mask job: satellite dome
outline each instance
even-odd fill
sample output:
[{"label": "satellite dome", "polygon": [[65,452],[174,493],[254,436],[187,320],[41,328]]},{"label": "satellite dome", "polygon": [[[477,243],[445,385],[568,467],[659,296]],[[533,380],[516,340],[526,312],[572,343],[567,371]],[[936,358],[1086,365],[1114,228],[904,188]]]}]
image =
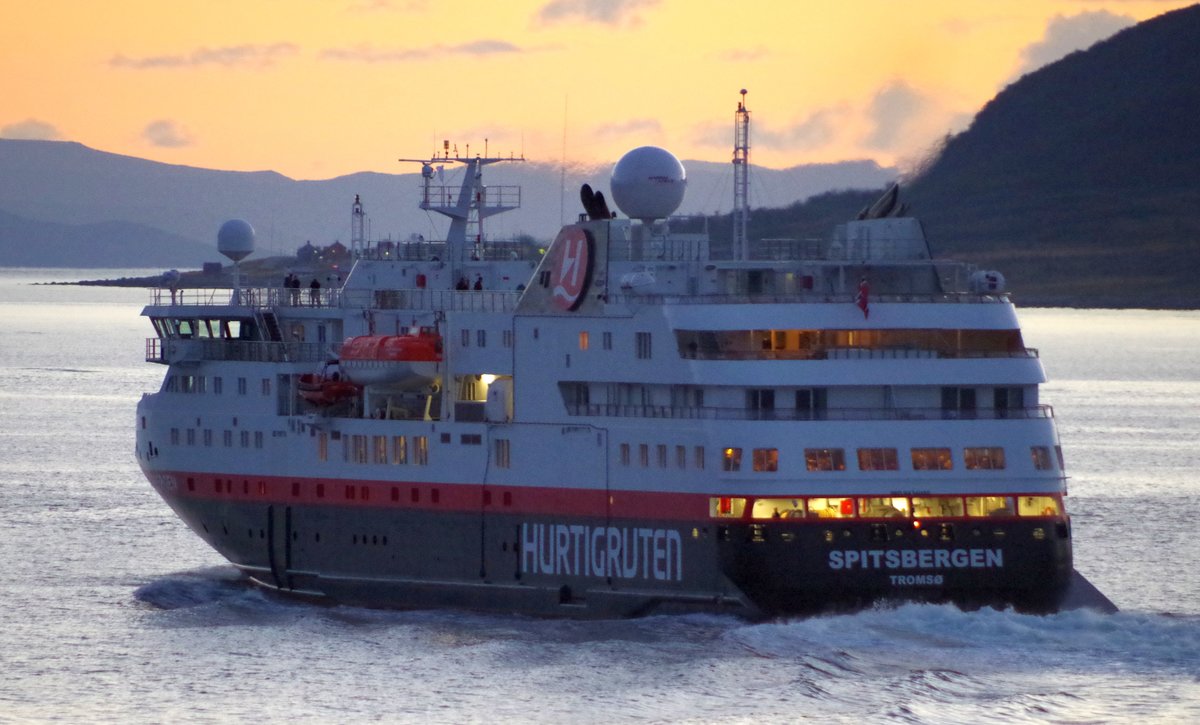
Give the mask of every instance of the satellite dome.
[{"label": "satellite dome", "polygon": [[218,251],[236,263],[253,252],[255,243],[255,233],[253,227],[246,221],[239,219],[233,219],[225,222],[221,227],[218,233]]},{"label": "satellite dome", "polygon": [[613,198],[620,210],[630,217],[647,222],[668,217],[679,207],[684,195],[686,184],[686,172],[680,161],[667,150],[652,146],[643,146],[628,152],[614,166],[610,183]]}]

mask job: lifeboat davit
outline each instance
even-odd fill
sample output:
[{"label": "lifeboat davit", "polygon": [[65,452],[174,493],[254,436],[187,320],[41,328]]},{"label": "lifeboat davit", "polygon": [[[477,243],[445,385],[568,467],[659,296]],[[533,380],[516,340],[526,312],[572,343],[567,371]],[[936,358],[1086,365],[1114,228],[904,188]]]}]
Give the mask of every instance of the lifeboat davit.
[{"label": "lifeboat davit", "polygon": [[442,356],[443,345],[441,336],[432,328],[424,327],[413,333],[393,336],[361,336],[349,338],[344,342],[340,354],[341,369],[348,379],[360,385],[379,384],[413,387],[428,385],[437,379]]},{"label": "lifeboat davit", "polygon": [[353,397],[360,392],[360,386],[346,380],[341,379],[338,373],[330,375],[323,373],[309,373],[300,375],[297,381],[297,387],[299,395],[308,402],[319,406],[328,406]]}]

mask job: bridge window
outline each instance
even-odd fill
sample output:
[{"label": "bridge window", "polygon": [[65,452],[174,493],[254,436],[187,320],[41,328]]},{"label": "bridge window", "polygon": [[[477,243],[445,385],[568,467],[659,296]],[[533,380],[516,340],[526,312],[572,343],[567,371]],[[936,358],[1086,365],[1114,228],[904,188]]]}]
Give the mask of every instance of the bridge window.
[{"label": "bridge window", "polygon": [[1050,449],[1046,446],[1031,446],[1031,452],[1032,462],[1036,470],[1053,470],[1053,465],[1050,455]]},{"label": "bridge window", "polygon": [[819,449],[804,449],[807,471],[845,471],[845,464],[844,449],[838,448],[825,448]]},{"label": "bridge window", "polygon": [[757,472],[776,472],[778,469],[778,449],[774,448],[755,448],[752,452],[752,460],[753,470]]},{"label": "bridge window", "polygon": [[964,449],[964,465],[969,470],[997,470],[1005,468],[1004,448],[1000,447],[970,447]]},{"label": "bridge window", "polygon": [[730,447],[723,450],[723,471],[739,471],[741,463],[742,449]]},{"label": "bridge window", "polygon": [[949,448],[912,448],[911,453],[913,470],[952,470],[953,466]]},{"label": "bridge window", "polygon": [[857,452],[859,469],[865,471],[898,470],[897,450],[893,448],[859,448]]}]

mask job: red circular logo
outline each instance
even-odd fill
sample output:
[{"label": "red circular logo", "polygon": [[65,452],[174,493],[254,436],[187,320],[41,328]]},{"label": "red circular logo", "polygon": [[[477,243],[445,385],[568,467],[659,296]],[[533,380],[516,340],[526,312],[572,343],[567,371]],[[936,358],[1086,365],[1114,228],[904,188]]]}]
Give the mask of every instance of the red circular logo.
[{"label": "red circular logo", "polygon": [[592,261],[590,243],[585,231],[576,225],[562,228],[554,242],[555,258],[551,269],[552,301],[559,308],[565,311],[575,310],[582,301],[590,281]]}]

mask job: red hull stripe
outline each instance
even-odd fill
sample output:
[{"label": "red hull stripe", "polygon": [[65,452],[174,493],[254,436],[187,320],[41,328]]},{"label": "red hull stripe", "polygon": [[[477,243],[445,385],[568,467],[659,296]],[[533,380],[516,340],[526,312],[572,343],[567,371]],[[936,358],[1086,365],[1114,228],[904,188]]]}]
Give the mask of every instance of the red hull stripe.
[{"label": "red hull stripe", "polygon": [[344,479],[220,475],[177,471],[150,473],[150,481],[165,495],[203,500],[290,505],[390,508],[447,512],[479,512],[485,509],[498,513],[627,518],[648,518],[703,522],[709,522],[709,496],[700,494],[618,491],[607,493],[601,490],[421,482],[348,481]]},{"label": "red hull stripe", "polygon": [[[618,491],[548,487],[521,487],[457,483],[366,481],[326,478],[250,476],[175,471],[148,473],[149,480],[164,497],[276,505],[327,506],[415,510],[458,513],[483,512],[524,515],[683,521],[707,524],[749,521],[749,510],[744,518],[713,516],[710,508],[714,495],[693,493]],[[860,516],[856,519],[803,519],[799,521],[827,526],[871,519]],[[948,520],[980,521],[980,518],[942,517]],[[988,517],[992,521],[1013,517]],[[1053,519],[1066,518],[1054,514]]]}]

